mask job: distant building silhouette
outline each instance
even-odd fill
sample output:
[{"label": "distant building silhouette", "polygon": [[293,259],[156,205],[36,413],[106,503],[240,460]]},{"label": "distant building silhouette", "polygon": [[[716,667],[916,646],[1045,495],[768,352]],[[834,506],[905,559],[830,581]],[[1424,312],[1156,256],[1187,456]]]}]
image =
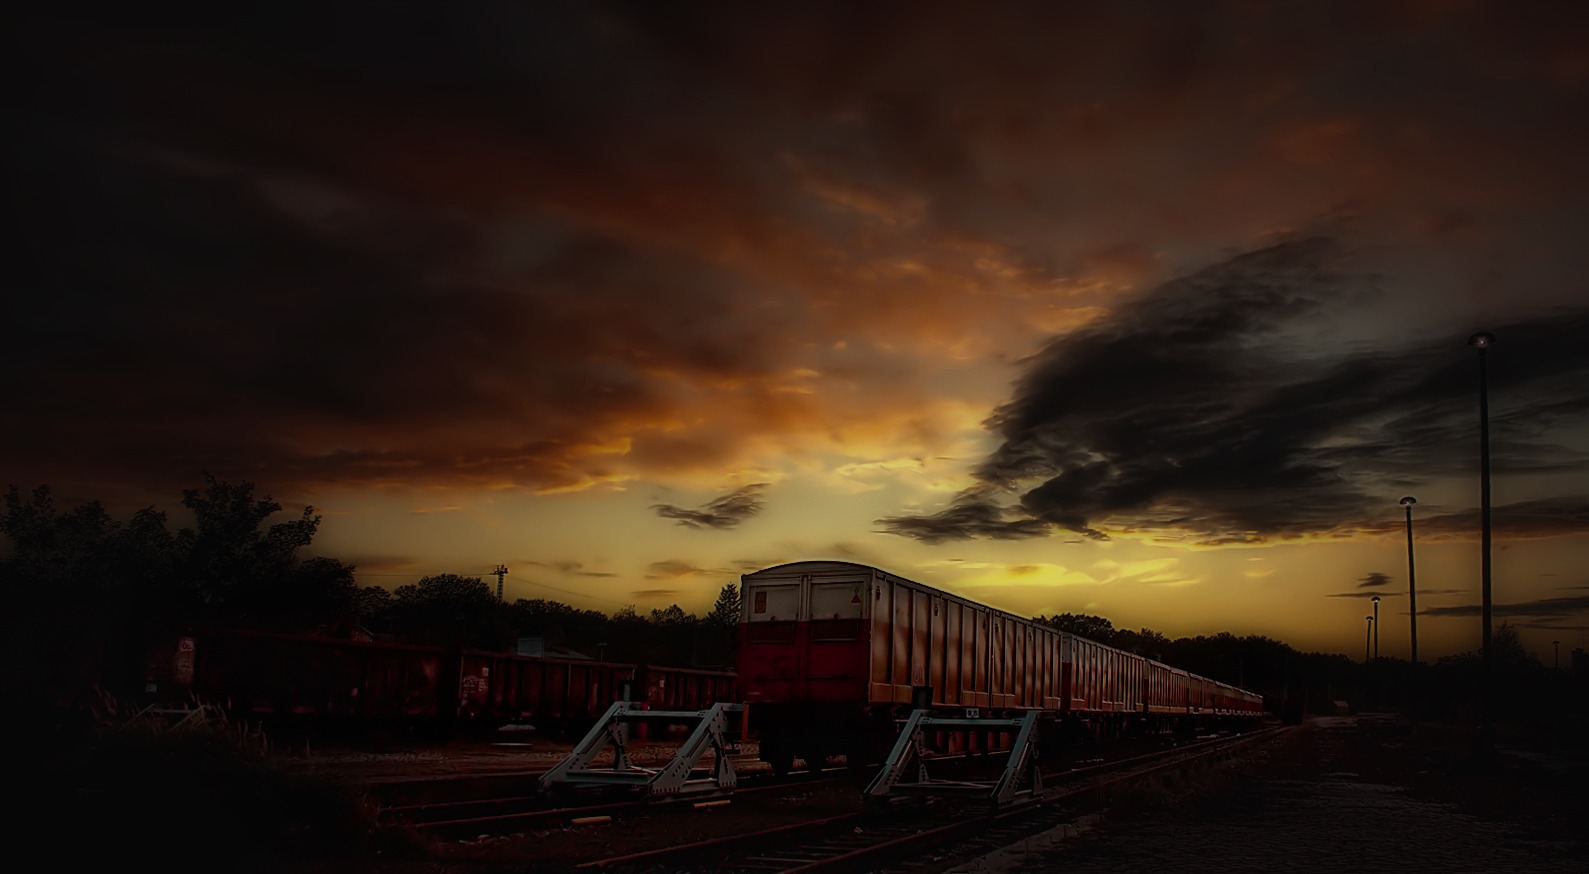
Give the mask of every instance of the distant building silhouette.
[{"label": "distant building silhouette", "polygon": [[592,660],[591,656],[554,644],[548,643],[543,636],[518,637],[514,654],[521,656]]}]

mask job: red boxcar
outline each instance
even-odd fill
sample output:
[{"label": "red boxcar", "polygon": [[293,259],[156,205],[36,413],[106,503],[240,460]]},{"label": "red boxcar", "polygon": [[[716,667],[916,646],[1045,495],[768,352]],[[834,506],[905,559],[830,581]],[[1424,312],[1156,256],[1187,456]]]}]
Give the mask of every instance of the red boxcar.
[{"label": "red boxcar", "polygon": [[543,726],[580,727],[597,719],[627,690],[631,700],[644,701],[650,710],[702,710],[715,703],[738,700],[734,673],[658,666],[641,666],[585,660],[468,652],[461,656],[460,710],[465,717],[498,722],[529,721]]},{"label": "red boxcar", "polygon": [[735,674],[728,672],[526,656],[234,630],[203,630],[161,647],[150,663],[167,665],[156,673],[164,694],[174,691],[223,705],[235,718],[310,721],[318,725],[352,725],[363,722],[399,722],[412,725],[441,724],[456,718],[487,726],[526,720],[548,729],[584,730],[628,687],[632,696],[652,709],[700,710],[720,701],[736,700]]},{"label": "red boxcar", "polygon": [[257,632],[211,630],[193,633],[191,693],[203,700],[222,704],[235,717],[256,719],[319,718],[338,720],[432,720],[444,714],[438,690],[449,678],[443,652],[438,649]]},{"label": "red boxcar", "polygon": [[1068,634],[872,567],[843,562],[811,561],[777,566],[743,576],[738,674],[765,760],[784,771],[796,756],[812,763],[836,753],[869,760],[890,740],[895,718],[916,702],[1002,712],[1041,708],[1062,713],[1067,722],[1097,730],[1115,729],[1132,720],[1167,720],[1194,714],[1258,714],[1250,695],[1221,708],[1213,682],[1103,644]]}]

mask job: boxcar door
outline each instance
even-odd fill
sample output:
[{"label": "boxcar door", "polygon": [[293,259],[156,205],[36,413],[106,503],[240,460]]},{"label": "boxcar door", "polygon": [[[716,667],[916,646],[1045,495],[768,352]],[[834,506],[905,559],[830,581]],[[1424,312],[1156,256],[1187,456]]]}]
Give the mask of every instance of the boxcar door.
[{"label": "boxcar door", "polygon": [[809,584],[809,640],[805,670],[805,696],[808,700],[827,701],[862,701],[867,693],[868,653],[866,627],[866,613],[869,578],[859,574],[853,577],[816,577]]}]

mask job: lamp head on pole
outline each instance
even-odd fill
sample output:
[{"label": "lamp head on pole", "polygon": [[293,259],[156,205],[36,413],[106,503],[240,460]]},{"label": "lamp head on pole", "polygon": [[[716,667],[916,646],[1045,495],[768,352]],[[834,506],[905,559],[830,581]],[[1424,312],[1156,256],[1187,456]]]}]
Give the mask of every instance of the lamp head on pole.
[{"label": "lamp head on pole", "polygon": [[1416,503],[1416,499],[1412,496],[1406,496],[1400,499],[1400,505],[1404,507],[1411,507]]},{"label": "lamp head on pole", "polygon": [[1467,341],[1468,345],[1474,346],[1478,348],[1482,351],[1495,343],[1496,339],[1494,335],[1487,332],[1479,332],[1472,335]]},{"label": "lamp head on pole", "polygon": [[1376,595],[1371,598],[1371,601],[1376,604],[1380,602],[1381,598]]}]

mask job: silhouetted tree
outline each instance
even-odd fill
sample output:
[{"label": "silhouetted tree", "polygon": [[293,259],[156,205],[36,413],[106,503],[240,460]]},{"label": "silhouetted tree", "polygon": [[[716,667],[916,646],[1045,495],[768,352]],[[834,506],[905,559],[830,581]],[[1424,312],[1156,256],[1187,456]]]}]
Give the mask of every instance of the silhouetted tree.
[{"label": "silhouetted tree", "polygon": [[288,631],[308,631],[328,623],[346,623],[355,611],[354,568],[330,558],[299,559],[298,552],[311,544],[322,519],[306,506],[298,518],[264,527],[265,522],[283,508],[268,496],[256,499],[252,482],[224,483],[205,473],[206,488],[184,490],[183,504],[194,514],[195,527],[179,530],[175,539],[184,574],[202,601],[200,621],[222,625]]},{"label": "silhouetted tree", "polygon": [[7,491],[0,529],[11,549],[0,563],[0,588],[14,609],[4,611],[8,665],[47,664],[47,670],[25,670],[54,693],[74,696],[93,683],[107,684],[116,692],[139,691],[150,647],[184,628],[200,624],[303,631],[348,620],[354,607],[352,567],[328,558],[299,559],[298,552],[311,543],[320,519],[307,507],[298,519],[262,527],[282,507],[267,497],[256,500],[252,483],[228,484],[205,473],[205,488],[184,490],[182,503],[193,515],[194,525],[171,534],[166,515],[152,508],[140,509],[124,524],[111,517],[96,500],[64,513],[57,512],[48,486],[40,486],[25,498],[14,486]]},{"label": "silhouetted tree", "polygon": [[666,626],[688,625],[695,621],[693,614],[688,614],[676,603],[664,609],[652,609],[649,619],[656,624]]},{"label": "silhouetted tree", "polygon": [[542,599],[519,599],[507,609],[509,626],[516,636],[540,636],[550,642],[593,655],[600,654],[600,644],[607,642],[609,618],[598,610],[578,609],[559,602]]},{"label": "silhouetted tree", "polygon": [[354,594],[355,623],[370,631],[383,633],[390,632],[392,628],[394,598],[390,591],[380,586],[359,587]]},{"label": "silhouetted tree", "polygon": [[738,639],[738,626],[741,609],[741,596],[737,584],[730,582],[723,586],[711,610],[703,622],[703,631],[706,644],[702,649],[701,658],[703,663],[732,667],[735,663]]},{"label": "silhouetted tree", "polygon": [[1143,628],[1137,631],[1117,629],[1112,636],[1111,645],[1136,654],[1162,661],[1165,653],[1169,651],[1171,641],[1164,635],[1149,628]]},{"label": "silhouetted tree", "polygon": [[732,629],[736,627],[739,621],[741,610],[741,600],[739,590],[735,583],[729,582],[723,586],[710,612],[707,617],[707,621],[719,626]]},{"label": "silhouetted tree", "polygon": [[1111,622],[1106,618],[1085,614],[1064,613],[1053,616],[1038,616],[1033,620],[1039,624],[1087,638],[1096,642],[1108,644],[1112,642],[1115,630]]},{"label": "silhouetted tree", "polygon": [[399,587],[393,594],[392,611],[395,623],[407,637],[431,643],[455,646],[502,648],[509,643],[509,632],[492,589],[478,577],[464,577],[453,573],[423,577],[418,583]]}]

